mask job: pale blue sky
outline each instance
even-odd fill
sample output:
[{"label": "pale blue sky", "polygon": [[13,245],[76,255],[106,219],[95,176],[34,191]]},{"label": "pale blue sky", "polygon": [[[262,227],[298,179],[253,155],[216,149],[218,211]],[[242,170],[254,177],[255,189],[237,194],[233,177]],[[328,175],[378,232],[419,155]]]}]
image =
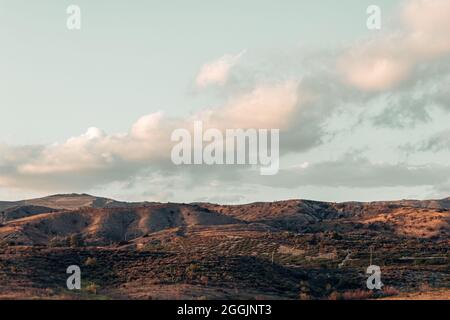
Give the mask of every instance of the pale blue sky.
[{"label": "pale blue sky", "polygon": [[[286,51],[301,46],[331,47],[337,43],[344,43],[368,33],[365,23],[367,6],[373,2],[369,0],[285,1],[254,0],[242,1],[131,1],[116,0],[98,1],[50,1],[0,0],[0,36],[2,49],[0,53],[0,105],[2,109],[2,125],[0,129],[0,141],[17,144],[50,143],[62,140],[85,131],[89,126],[97,126],[108,132],[126,131],[138,117],[154,111],[163,110],[170,114],[185,114],[209,104],[214,97],[192,93],[192,82],[202,64],[226,53],[235,53],[247,49],[247,60],[257,59],[266,52]],[[69,4],[78,4],[82,11],[82,31],[71,32],[66,29],[66,9]],[[395,0],[376,1],[386,13],[399,4]]]}]

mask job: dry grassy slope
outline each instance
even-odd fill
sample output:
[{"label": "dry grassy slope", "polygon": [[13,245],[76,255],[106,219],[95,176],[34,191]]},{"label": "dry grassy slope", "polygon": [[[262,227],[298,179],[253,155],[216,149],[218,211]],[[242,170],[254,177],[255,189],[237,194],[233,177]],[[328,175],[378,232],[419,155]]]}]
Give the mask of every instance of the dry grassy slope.
[{"label": "dry grassy slope", "polygon": [[57,211],[58,210],[42,206],[28,205],[18,206],[6,209],[0,211],[0,223],[5,223],[9,221],[18,219],[35,215],[44,213],[48,213]]},{"label": "dry grassy slope", "polygon": [[84,207],[102,208],[107,207],[122,207],[135,205],[133,203],[129,203],[117,201],[111,199],[93,196],[86,194],[60,194],[56,195],[41,198],[17,201],[10,201],[12,202],[4,201],[0,202],[0,210],[4,210],[15,207],[30,205],[47,207],[55,209],[78,209]]},{"label": "dry grassy slope", "polygon": [[183,204],[133,203],[124,203],[104,198],[74,194],[70,195],[57,195],[39,199],[21,201],[22,205],[0,211],[0,241],[28,244],[47,243],[53,238],[81,234],[86,241],[99,244],[135,239],[151,233],[167,230],[174,230],[181,234],[190,228],[197,226],[206,226],[213,230],[212,226],[238,225],[248,228],[250,224],[258,224],[270,228],[300,232],[307,230],[337,230],[342,233],[353,229],[357,225],[375,226],[377,229],[403,236],[424,237],[438,236],[447,238],[450,233],[448,199],[419,202],[410,200],[390,202],[357,203],[359,202],[332,203],[304,200],[293,200],[268,203],[255,203],[243,205],[220,205],[205,203]]},{"label": "dry grassy slope", "polygon": [[198,205],[206,208],[239,218],[246,221],[260,221],[278,219],[288,219],[293,217],[297,219],[301,217],[306,221],[317,221],[323,219],[330,219],[357,216],[363,216],[391,212],[399,208],[423,208],[439,210],[450,210],[450,198],[439,200],[427,200],[423,201],[415,200],[386,201],[370,202],[347,202],[339,203],[323,202],[307,200],[291,200],[266,203],[261,202],[242,205],[231,205],[227,206],[205,203],[199,203]]},{"label": "dry grassy slope", "polygon": [[242,205],[220,205],[204,203],[197,204],[201,207],[240,219],[241,220],[251,222],[266,222],[276,220],[294,219],[305,223],[312,222],[317,222],[323,219],[329,219],[342,217],[347,213],[336,210],[331,203],[303,200],[289,200],[287,201],[282,201],[263,203],[262,202]]},{"label": "dry grassy slope", "polygon": [[82,234],[86,241],[102,244],[133,239],[152,233],[171,228],[183,228],[200,225],[206,226],[235,224],[242,223],[236,219],[202,209],[196,209],[188,205],[168,205],[158,205],[123,208],[85,208],[74,210],[39,214],[7,222],[0,229],[0,239],[26,244],[47,243],[52,237],[65,237],[74,234]]},{"label": "dry grassy slope", "polygon": [[122,208],[139,206],[146,204],[146,202],[138,203],[132,203],[122,202],[106,198],[92,196],[87,194],[59,194],[41,198],[17,201],[0,201],[0,223],[4,223],[11,220],[35,215],[37,214],[53,212],[60,210],[74,210],[86,207],[95,208]]},{"label": "dry grassy slope", "polygon": [[448,238],[450,234],[450,211],[448,210],[439,209],[415,208],[406,207],[404,208],[398,208],[389,213],[381,213],[362,219],[362,223],[381,223],[389,226],[393,228],[397,234],[416,237],[425,237],[440,236]]},{"label": "dry grassy slope", "polygon": [[374,202],[374,204],[392,204],[405,207],[423,208],[436,209],[445,209],[449,210],[450,208],[450,197],[447,198],[439,200],[403,200],[387,202]]}]

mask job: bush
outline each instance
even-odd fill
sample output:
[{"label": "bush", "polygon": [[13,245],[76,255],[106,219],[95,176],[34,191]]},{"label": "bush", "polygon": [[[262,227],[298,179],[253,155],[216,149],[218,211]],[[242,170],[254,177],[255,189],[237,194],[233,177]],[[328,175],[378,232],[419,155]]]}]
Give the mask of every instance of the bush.
[{"label": "bush", "polygon": [[373,292],[371,291],[363,290],[357,289],[359,290],[354,290],[342,292],[333,291],[328,297],[329,300],[364,300],[368,299],[373,298]]},{"label": "bush", "polygon": [[430,283],[425,282],[423,283],[419,286],[419,291],[422,292],[426,292],[431,291],[434,289],[428,284]]},{"label": "bush", "polygon": [[336,240],[341,240],[343,239],[341,235],[338,233],[334,231],[331,233],[331,239]]},{"label": "bush", "polygon": [[50,239],[48,245],[50,247],[64,247],[69,245],[69,240],[70,239],[66,238],[55,236]]},{"label": "bush", "polygon": [[299,294],[299,300],[310,300],[312,299],[310,295],[307,293],[303,293],[303,292]]},{"label": "bush", "polygon": [[399,290],[396,289],[396,288],[389,286],[385,286],[382,291],[383,295],[388,296],[394,296],[399,294]]},{"label": "bush", "polygon": [[97,264],[97,260],[94,256],[94,258],[90,257],[88,257],[85,262],[85,264],[84,262],[85,266],[93,266]]},{"label": "bush", "polygon": [[82,235],[76,234],[72,234],[69,239],[69,245],[74,248],[78,247],[82,247],[84,245],[83,240],[81,236]]},{"label": "bush", "polygon": [[373,292],[372,291],[362,290],[355,290],[353,291],[347,291],[342,293],[342,299],[345,300],[364,300],[369,299],[373,296]]},{"label": "bush", "polygon": [[199,268],[196,264],[191,264],[187,267],[186,268],[186,274],[187,278],[192,280],[193,279],[195,278],[195,275]]},{"label": "bush", "polygon": [[201,275],[200,280],[204,286],[207,286],[209,281],[209,278],[206,276],[202,276]]},{"label": "bush", "polygon": [[97,294],[99,287],[98,285],[94,283],[91,283],[87,286],[86,286],[85,290],[90,293],[93,294]]},{"label": "bush", "polygon": [[342,295],[338,292],[334,291],[329,295],[328,299],[331,300],[340,300],[342,299]]}]

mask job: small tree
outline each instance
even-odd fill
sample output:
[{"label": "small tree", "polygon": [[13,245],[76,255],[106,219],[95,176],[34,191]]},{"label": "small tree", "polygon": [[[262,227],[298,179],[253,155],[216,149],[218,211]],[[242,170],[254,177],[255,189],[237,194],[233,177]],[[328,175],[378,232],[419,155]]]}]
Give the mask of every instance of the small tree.
[{"label": "small tree", "polygon": [[87,266],[93,266],[97,264],[97,259],[94,257],[88,257],[84,264]]},{"label": "small tree", "polygon": [[189,280],[193,280],[194,279],[197,272],[199,268],[196,264],[192,263],[187,267],[186,268],[186,275]]},{"label": "small tree", "polygon": [[52,237],[50,240],[48,245],[51,247],[56,247],[60,246],[60,242],[58,238],[59,237]]},{"label": "small tree", "polygon": [[74,248],[83,246],[84,245],[83,240],[81,236],[82,235],[76,234],[72,234],[69,239],[69,245]]},{"label": "small tree", "polygon": [[99,286],[96,284],[92,282],[93,283],[88,284],[85,289],[88,292],[92,294],[97,294],[98,290],[99,290]]}]

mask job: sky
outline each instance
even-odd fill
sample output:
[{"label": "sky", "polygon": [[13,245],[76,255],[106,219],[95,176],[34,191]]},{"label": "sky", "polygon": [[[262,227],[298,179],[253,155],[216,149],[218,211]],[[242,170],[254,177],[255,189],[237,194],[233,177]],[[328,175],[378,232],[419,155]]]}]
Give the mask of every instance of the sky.
[{"label": "sky", "polygon": [[[450,37],[450,2],[446,0],[404,0],[236,1],[122,1],[0,0],[0,200],[14,200],[58,193],[81,192],[131,201],[148,201],[240,203],[298,198],[330,201],[444,198],[450,196]],[[280,171],[274,176],[262,176],[250,166],[175,166],[171,160],[171,133],[178,128],[191,128],[194,120],[202,120],[207,126],[225,130],[229,128],[280,128]],[[381,11],[381,29],[370,30],[367,26],[367,7],[377,5]],[[81,11],[81,30],[68,30],[68,5],[77,5]]]}]

